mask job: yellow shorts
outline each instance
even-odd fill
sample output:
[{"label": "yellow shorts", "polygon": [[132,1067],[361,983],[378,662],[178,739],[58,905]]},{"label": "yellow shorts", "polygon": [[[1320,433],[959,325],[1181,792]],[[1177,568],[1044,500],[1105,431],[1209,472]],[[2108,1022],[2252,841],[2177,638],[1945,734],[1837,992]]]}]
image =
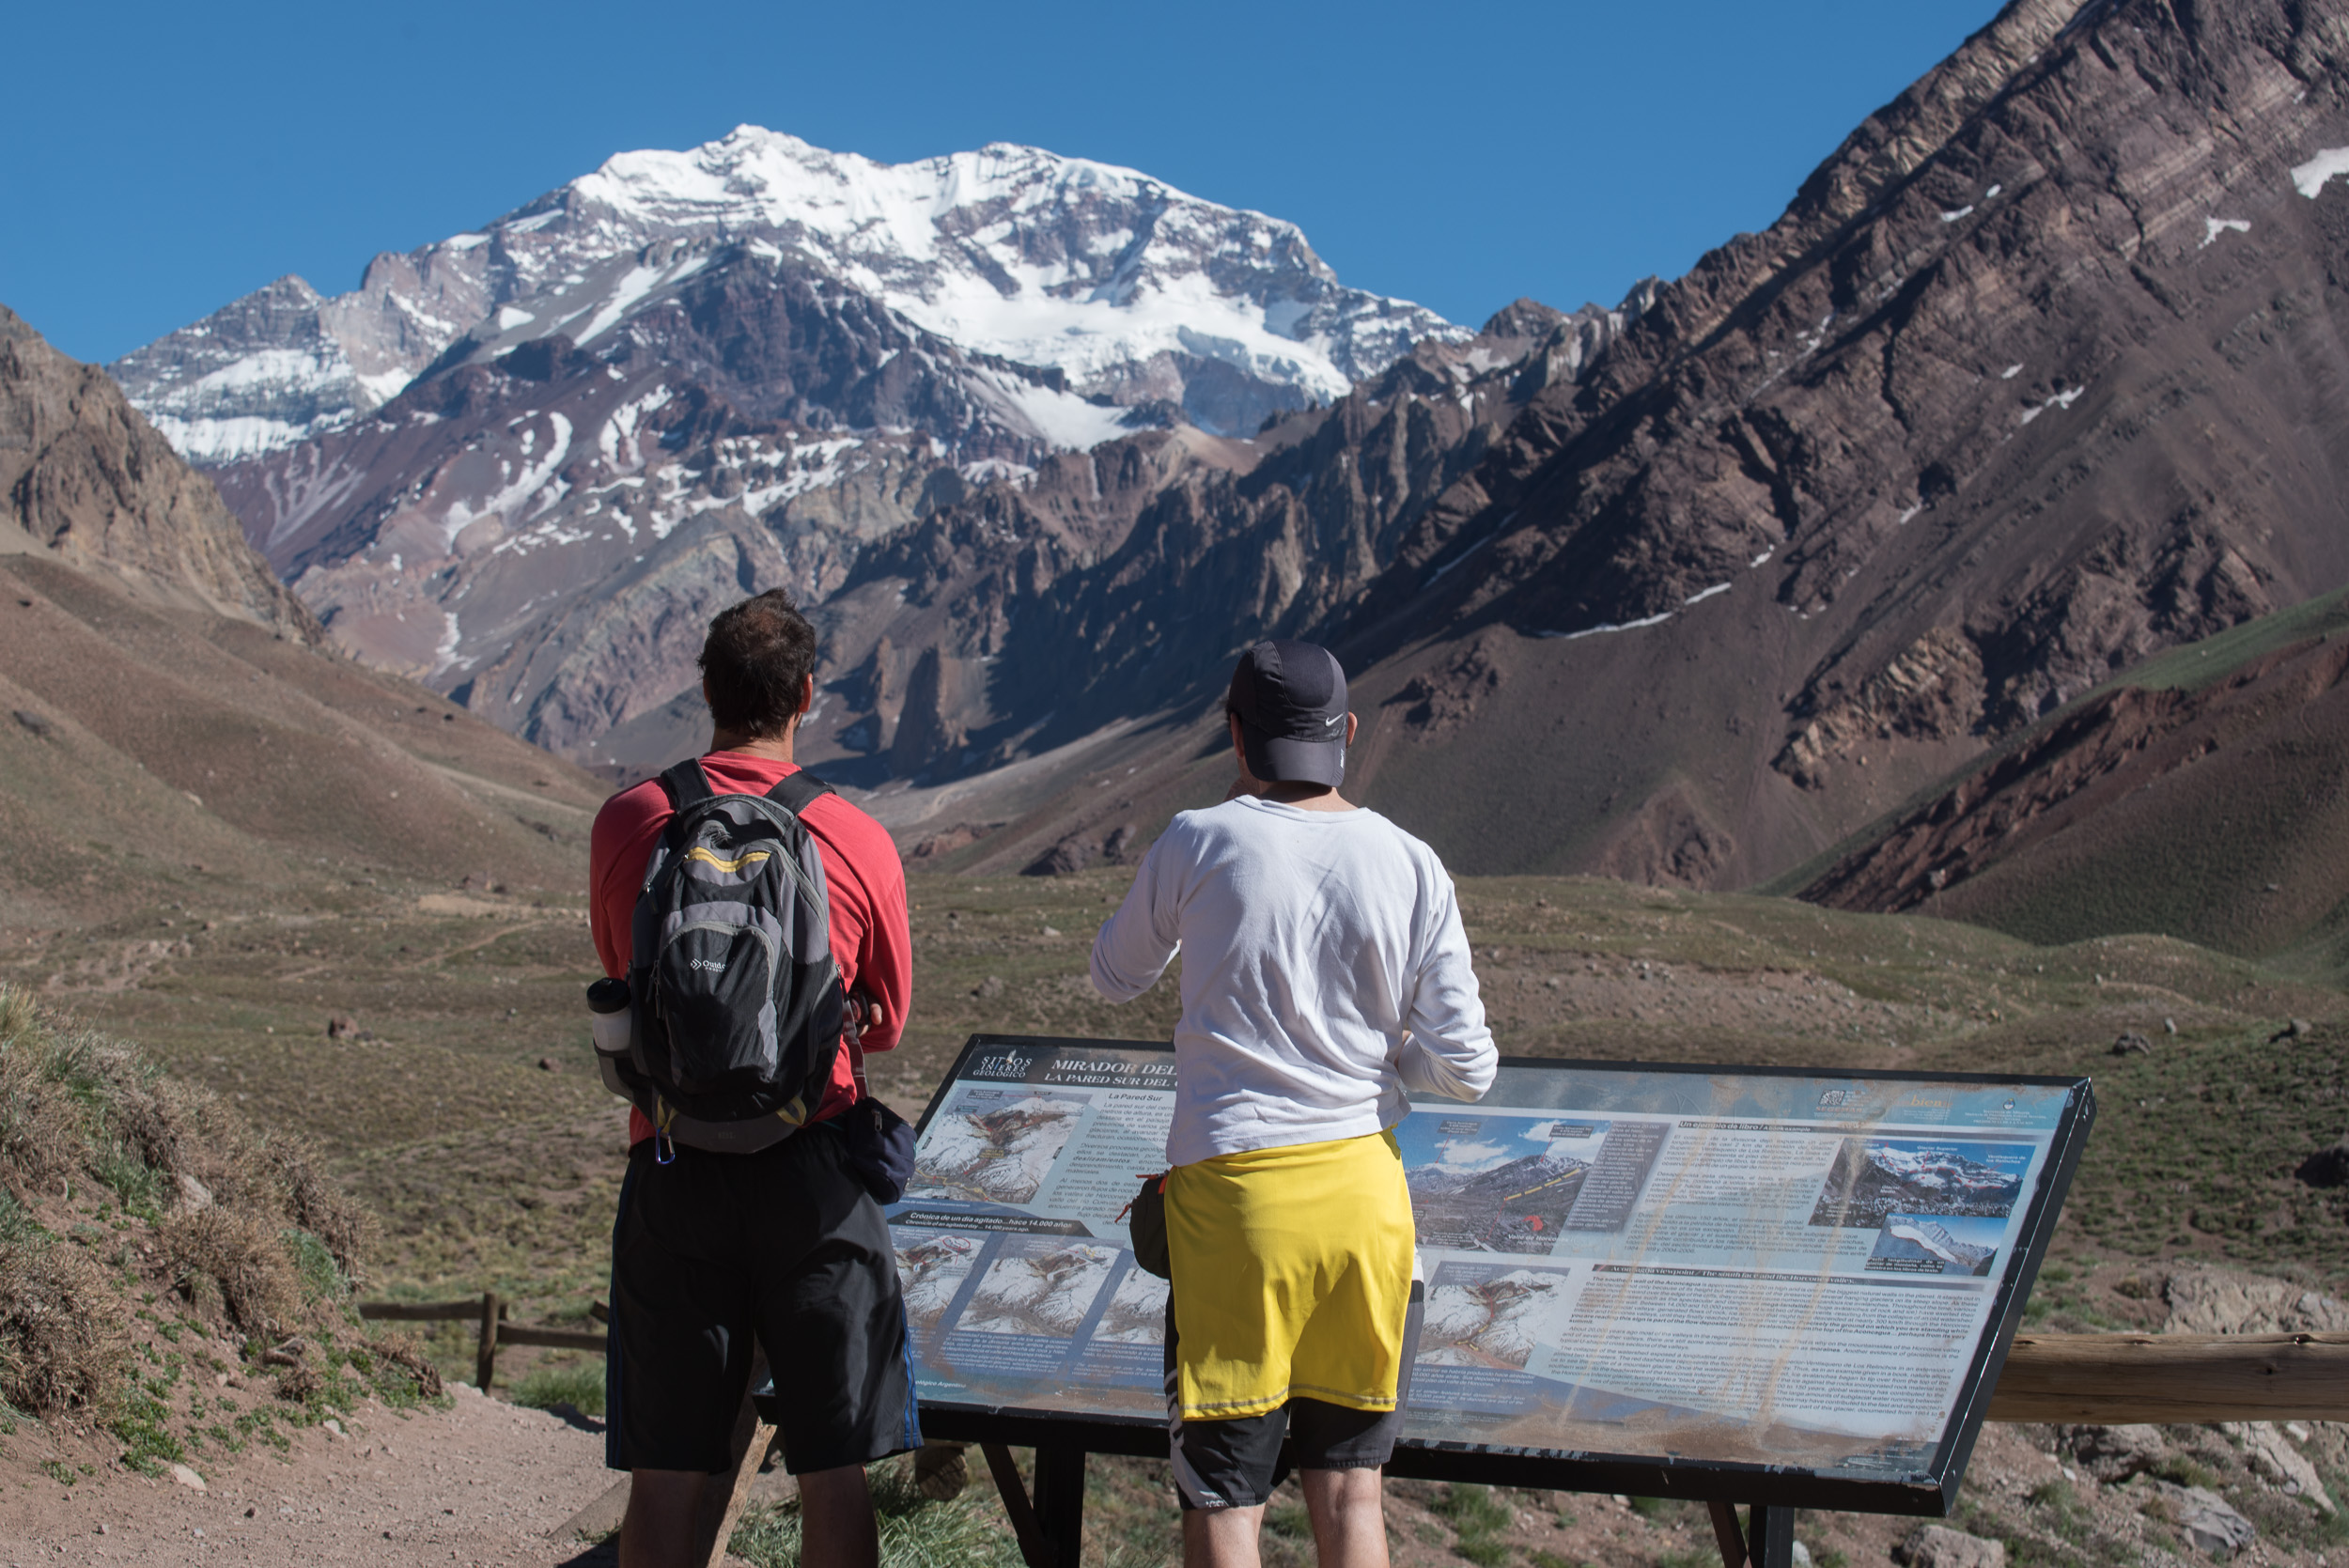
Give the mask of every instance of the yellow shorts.
[{"label": "yellow shorts", "polygon": [[1176,1392],[1183,1420],[1217,1420],[1258,1415],[1300,1396],[1367,1412],[1393,1409],[1413,1267],[1414,1232],[1408,1188],[1392,1131],[1360,1137],[1221,1156],[1172,1170],[1165,1190],[1176,1329]]}]

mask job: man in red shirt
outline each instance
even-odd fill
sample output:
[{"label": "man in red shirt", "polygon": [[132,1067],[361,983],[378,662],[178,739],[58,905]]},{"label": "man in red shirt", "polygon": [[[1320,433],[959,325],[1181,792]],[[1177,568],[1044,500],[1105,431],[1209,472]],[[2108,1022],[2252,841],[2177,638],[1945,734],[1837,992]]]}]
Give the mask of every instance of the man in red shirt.
[{"label": "man in red shirt", "polygon": [[[883,1213],[846,1164],[844,1138],[828,1123],[858,1100],[854,1049],[842,1048],[819,1106],[802,1128],[756,1154],[718,1153],[678,1144],[667,1164],[654,1158],[652,1122],[631,1110],[630,1157],[614,1232],[606,1463],[633,1476],[619,1547],[623,1568],[660,1568],[685,1561],[706,1477],[728,1465],[731,1431],[748,1382],[754,1336],[767,1352],[781,1404],[786,1468],[799,1478],[806,1568],[871,1568],[879,1544],[863,1466],[919,1446],[903,1302]],[[715,733],[700,768],[714,792],[764,794],[795,771],[794,732],[812,701],[817,634],[785,593],[772,590],[723,612],[713,622],[700,660]],[[825,870],[832,953],[861,1027],[861,1051],[888,1050],[899,1041],[910,1000],[910,947],[902,862],[884,829],[837,795],[824,794],[800,813]],[[658,779],[614,795],[599,813],[591,838],[591,925],[606,974],[630,973],[632,915],[651,852],[675,811]]]}]

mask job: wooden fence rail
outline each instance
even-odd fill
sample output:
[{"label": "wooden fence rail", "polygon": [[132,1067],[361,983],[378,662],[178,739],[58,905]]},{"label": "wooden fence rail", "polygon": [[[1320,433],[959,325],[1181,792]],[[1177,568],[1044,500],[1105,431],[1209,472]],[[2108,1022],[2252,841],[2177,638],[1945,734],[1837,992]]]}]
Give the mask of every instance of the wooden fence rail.
[{"label": "wooden fence rail", "polygon": [[2349,1333],[2280,1333],[2231,1335],[2120,1334],[2017,1337],[1993,1393],[1987,1419],[2002,1421],[2056,1421],[2098,1424],[2307,1420],[2349,1421]]},{"label": "wooden fence rail", "polygon": [[[2200,1335],[2128,1333],[2092,1335],[2025,1335],[2015,1338],[1986,1413],[1993,1421],[2104,1423],[2309,1420],[2349,1421],[2349,1333]],[[506,1322],[506,1305],[492,1292],[480,1296],[438,1303],[367,1302],[358,1308],[363,1318],[386,1321],[470,1321],[479,1324],[475,1381],[486,1390],[493,1377],[496,1348],[505,1344],[603,1352],[605,1332],[525,1326]],[[608,1312],[597,1302],[590,1315],[603,1321]]]},{"label": "wooden fence rail", "polygon": [[[434,1303],[363,1302],[358,1308],[362,1319],[404,1322],[467,1321],[477,1323],[476,1385],[486,1391],[493,1380],[496,1351],[501,1344],[605,1352],[607,1342],[605,1332],[517,1325],[506,1321],[508,1305],[490,1291],[479,1297]],[[591,1315],[601,1320],[606,1314],[599,1302],[591,1308]]]}]

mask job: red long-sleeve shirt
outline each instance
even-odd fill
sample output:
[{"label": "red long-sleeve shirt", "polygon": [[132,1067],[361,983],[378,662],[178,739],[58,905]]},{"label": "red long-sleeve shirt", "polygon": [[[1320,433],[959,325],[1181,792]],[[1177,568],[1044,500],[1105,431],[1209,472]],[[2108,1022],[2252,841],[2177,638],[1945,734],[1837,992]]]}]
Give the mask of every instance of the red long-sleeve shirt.
[{"label": "red long-sleeve shirt", "polygon": [[[860,1045],[865,1053],[887,1050],[898,1044],[910,1006],[911,955],[903,865],[894,843],[879,823],[837,795],[826,795],[809,805],[801,817],[817,842],[829,893],[831,946],[846,985],[881,1003],[883,1022],[863,1032]],[[606,974],[624,979],[631,958],[633,912],[650,852],[674,813],[659,782],[653,779],[613,796],[599,811],[591,833],[591,929]],[[713,792],[764,794],[799,768],[794,764],[737,752],[717,752],[699,759]],[[835,1059],[832,1079],[813,1120],[832,1117],[855,1103],[851,1058],[845,1048]],[[630,1144],[653,1136],[649,1118],[631,1110]]]}]

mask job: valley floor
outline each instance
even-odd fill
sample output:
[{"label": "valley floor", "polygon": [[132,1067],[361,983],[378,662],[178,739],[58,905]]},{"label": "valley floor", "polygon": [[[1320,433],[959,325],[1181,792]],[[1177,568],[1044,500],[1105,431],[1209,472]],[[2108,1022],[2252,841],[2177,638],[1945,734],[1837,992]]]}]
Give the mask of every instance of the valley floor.
[{"label": "valley floor", "polygon": [[[2102,1112],[2029,1315],[2034,1328],[2076,1332],[2163,1325],[2165,1280],[2186,1265],[2224,1265],[2334,1294],[2349,1277],[2349,1189],[2307,1186],[2294,1172],[2349,1127],[2348,1005],[2338,988],[2164,939],[2121,938],[2046,949],[1931,919],[1846,915],[1784,900],[1684,893],[1587,879],[1466,879],[1461,896],[1488,1006],[1505,1054],[2091,1075]],[[579,900],[352,878],[290,892],[216,877],[170,888],[152,908],[90,928],[0,928],[0,976],[140,1045],[175,1072],[230,1097],[257,1122],[318,1137],[347,1185],[385,1221],[363,1296],[437,1300],[497,1289],[519,1322],[582,1326],[605,1287],[610,1216],[624,1158],[622,1112],[593,1079],[580,994],[595,965]],[[588,1431],[459,1393],[448,1415],[355,1415],[355,1448],[311,1433],[286,1470],[274,1454],[245,1454],[206,1498],[117,1473],[68,1488],[39,1472],[39,1434],[0,1439],[0,1545],[41,1545],[61,1560],[274,1560],[245,1549],[318,1519],[310,1558],[413,1561],[410,1541],[479,1561],[565,1560],[536,1536],[599,1489],[599,1441]],[[1173,977],[1132,1007],[1104,1004],[1085,979],[1088,944],[1128,874],[1108,869],[1050,878],[914,877],[917,1005],[904,1048],[875,1062],[877,1090],[915,1115],[966,1038],[977,1032],[1165,1039],[1176,1011]],[[1542,1567],[1715,1561],[1702,1514],[1686,1505],[1396,1485],[1397,1560]],[[2134,1493],[2064,1476],[2051,1429],[1991,1429],[1954,1522],[2010,1540],[2028,1561],[2161,1560]],[[2335,1529],[2251,1476],[2237,1438],[2179,1428],[2169,1473],[2244,1487],[2235,1506],[2262,1516],[2266,1560],[2316,1563]],[[1173,1516],[1160,1466],[1097,1461],[1091,1542],[1117,1568],[1164,1561]],[[1804,1524],[1817,1561],[1877,1562],[1915,1524],[1835,1515]],[[579,1358],[559,1351],[502,1353],[499,1393]],[[452,1323],[428,1343],[452,1381],[470,1375],[471,1328]],[[1277,1514],[1269,1561],[1310,1561],[1294,1514]],[[1002,1518],[980,1481],[957,1507]],[[118,1503],[122,1542],[93,1533]],[[394,1465],[358,1451],[388,1441]]]}]

